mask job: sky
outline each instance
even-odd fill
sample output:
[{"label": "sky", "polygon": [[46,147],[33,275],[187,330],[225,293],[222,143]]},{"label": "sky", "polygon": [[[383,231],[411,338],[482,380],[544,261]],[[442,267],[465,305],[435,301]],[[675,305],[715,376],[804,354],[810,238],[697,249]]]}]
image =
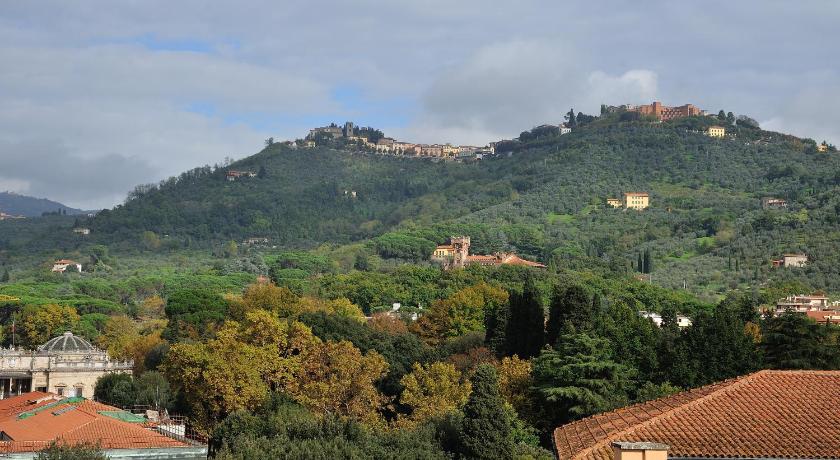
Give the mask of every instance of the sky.
[{"label": "sky", "polygon": [[0,0],[0,189],[52,199],[86,210],[118,205],[137,184],[154,183],[188,169],[257,153],[268,136],[280,140],[304,137],[310,127],[348,120],[382,129],[388,135],[409,141],[483,145],[544,123],[559,123],[569,109],[597,114],[601,104],[648,103],[656,99],[669,106],[690,103],[715,112],[721,109],[754,117],[765,128],[840,144],[840,0],[628,1],[363,0],[337,1],[244,0],[227,2],[200,0],[139,1],[89,0],[82,2]]}]

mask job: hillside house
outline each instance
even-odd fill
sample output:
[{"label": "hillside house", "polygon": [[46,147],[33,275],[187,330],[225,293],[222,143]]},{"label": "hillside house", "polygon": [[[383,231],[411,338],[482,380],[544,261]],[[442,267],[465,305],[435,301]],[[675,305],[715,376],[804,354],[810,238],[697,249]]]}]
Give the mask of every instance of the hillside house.
[{"label": "hillside house", "polygon": [[724,127],[720,126],[712,126],[707,129],[706,135],[710,137],[721,138],[725,137],[726,131]]},{"label": "hillside house", "polygon": [[[638,311],[639,315],[644,318],[652,320],[657,327],[662,327],[663,320],[661,315],[659,313],[644,311]],[[692,325],[692,321],[689,317],[682,315],[677,315],[677,326],[681,329],[687,328]]]},{"label": "hillside house", "polygon": [[617,198],[607,198],[606,203],[610,206],[614,208],[618,208],[622,207],[622,201]]},{"label": "hillside house", "polygon": [[54,262],[53,266],[51,271],[57,273],[63,273],[70,267],[74,267],[78,272],[82,272],[82,264],[68,259],[62,259]]},{"label": "hillside house", "polygon": [[251,246],[262,245],[268,245],[269,243],[269,238],[265,237],[249,237],[243,241],[243,244]]},{"label": "hillside house", "polygon": [[802,294],[789,296],[778,301],[776,305],[775,314],[779,315],[787,311],[791,311],[799,313],[803,313],[809,311],[821,311],[830,309],[829,300],[825,293],[819,291],[809,295]]},{"label": "hillside house", "polygon": [[806,266],[809,260],[807,255],[800,253],[794,254],[783,254],[782,259],[777,259],[772,261],[772,265],[775,267],[796,268],[800,268]]},{"label": "hillside house", "polygon": [[823,142],[817,145],[817,151],[821,153],[825,153],[828,152],[829,146],[828,148],[828,144],[824,141]]},{"label": "hillside house", "polygon": [[0,212],[0,221],[9,219],[22,219],[26,218],[24,216],[16,215],[11,215],[4,212]]},{"label": "hillside house", "polygon": [[560,135],[564,135],[569,133],[573,130],[564,123],[560,123],[562,124],[558,125]]},{"label": "hillside house", "polygon": [[74,233],[85,236],[89,235],[91,231],[90,230],[89,228],[74,228],[73,231]]},{"label": "hillside house", "polygon": [[257,176],[257,174],[253,172],[249,171],[228,170],[226,173],[226,179],[229,181],[235,181],[241,178],[253,178]]},{"label": "hillside house", "polygon": [[783,209],[787,208],[788,204],[786,200],[780,198],[770,197],[765,197],[761,199],[761,205],[764,210],[773,209]]},{"label": "hillside house", "polygon": [[645,209],[649,207],[649,194],[645,192],[626,192],[623,196],[623,204],[625,208],[630,209],[641,210]]}]

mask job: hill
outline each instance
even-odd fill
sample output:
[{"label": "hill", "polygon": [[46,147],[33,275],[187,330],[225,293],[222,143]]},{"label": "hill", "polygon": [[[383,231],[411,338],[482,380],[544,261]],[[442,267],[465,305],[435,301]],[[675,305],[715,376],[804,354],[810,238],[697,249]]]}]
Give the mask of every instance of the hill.
[{"label": "hill", "polygon": [[83,210],[71,208],[61,203],[43,198],[37,198],[18,194],[11,192],[0,192],[0,211],[10,215],[30,217],[38,217],[45,213],[55,213],[60,212],[64,214],[71,215],[84,214]]},{"label": "hill", "polygon": [[[93,230],[90,241],[126,248],[143,247],[143,232],[151,232],[152,246],[172,249],[266,236],[272,245],[289,248],[313,248],[323,243],[342,244],[368,240],[367,248],[386,258],[424,259],[435,244],[454,234],[470,234],[476,253],[512,250],[561,268],[631,274],[640,270],[657,284],[673,288],[687,287],[700,295],[713,296],[733,288],[749,288],[770,280],[799,283],[805,288],[840,290],[840,254],[840,158],[835,154],[814,153],[813,142],[748,126],[729,129],[736,137],[715,140],[701,133],[714,120],[698,117],[662,123],[603,118],[562,136],[536,128],[508,145],[508,153],[490,159],[465,163],[435,162],[319,147],[295,150],[278,143],[227,168],[198,168],[154,186],[138,188],[125,204],[101,213],[86,224]],[[650,192],[651,208],[638,212],[607,207],[605,200],[629,191]],[[771,269],[770,260],[788,252],[806,252],[812,261],[803,269]],[[762,209],[761,198],[771,196],[788,200],[786,209]],[[255,173],[253,177],[226,178],[229,170]],[[648,254],[652,266],[639,267],[643,254]]]}]

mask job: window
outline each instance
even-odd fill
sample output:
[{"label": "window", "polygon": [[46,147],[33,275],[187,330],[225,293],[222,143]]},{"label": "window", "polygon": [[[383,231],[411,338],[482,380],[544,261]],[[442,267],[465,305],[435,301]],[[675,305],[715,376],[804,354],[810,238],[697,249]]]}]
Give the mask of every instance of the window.
[{"label": "window", "polygon": [[59,396],[64,396],[65,387],[56,387],[56,394]]},{"label": "window", "polygon": [[83,392],[83,388],[81,387],[76,387],[74,396],[78,397],[82,397]]}]

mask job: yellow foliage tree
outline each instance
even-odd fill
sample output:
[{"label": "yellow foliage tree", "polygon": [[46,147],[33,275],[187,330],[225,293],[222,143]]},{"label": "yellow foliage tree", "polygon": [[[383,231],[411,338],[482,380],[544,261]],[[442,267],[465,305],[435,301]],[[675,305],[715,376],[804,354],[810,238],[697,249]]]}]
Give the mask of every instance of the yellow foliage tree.
[{"label": "yellow foliage tree", "polygon": [[467,333],[482,330],[484,325],[484,313],[486,309],[502,305],[508,301],[508,293],[501,288],[482,282],[460,290],[452,294],[448,298],[436,301],[432,304],[428,312],[412,325],[412,331],[419,335],[423,340],[432,345],[437,345],[448,338],[461,336]]},{"label": "yellow foliage tree", "polygon": [[110,356],[116,359],[128,359],[132,357],[126,350],[132,342],[139,337],[136,324],[132,319],[125,315],[117,315],[109,317],[105,324],[102,334],[97,339],[97,343],[100,348],[107,350]]},{"label": "yellow foliage tree", "polygon": [[303,405],[320,414],[335,414],[355,419],[370,425],[383,425],[381,411],[389,401],[387,397],[378,392],[375,383],[387,373],[388,365],[382,356],[373,351],[363,354],[348,341],[326,342],[312,349],[304,361],[301,377],[287,386],[287,392]]},{"label": "yellow foliage tree", "polygon": [[160,296],[152,295],[152,296],[145,298],[140,305],[140,316],[146,318],[164,318],[165,301]]},{"label": "yellow foliage tree", "polygon": [[27,305],[21,311],[18,322],[20,333],[21,344],[28,347],[33,348],[44,343],[51,338],[67,331],[71,331],[76,325],[80,318],[75,308],[53,304],[45,305]]},{"label": "yellow foliage tree", "polygon": [[500,392],[505,401],[516,409],[519,414],[528,413],[531,407],[530,389],[532,385],[531,368],[531,362],[527,360],[523,360],[515,355],[510,357],[505,357],[497,367],[498,371]]},{"label": "yellow foliage tree", "polygon": [[224,324],[213,339],[205,343],[179,343],[172,346],[162,367],[172,383],[176,381],[183,391],[189,405],[198,417],[196,421],[205,431],[210,429],[213,423],[235,410],[256,408],[265,398],[272,388],[281,389],[302,378],[303,360],[309,348],[318,346],[320,342],[304,324],[281,320],[266,310],[256,310],[247,313],[243,323],[230,321]]},{"label": "yellow foliage tree", "polygon": [[415,423],[442,416],[460,408],[467,402],[471,388],[469,382],[462,381],[462,376],[452,363],[436,362],[425,365],[414,364],[411,372],[403,377],[400,382],[404,389],[400,397],[400,402],[410,407],[413,411],[408,418],[399,421],[404,424]]}]

